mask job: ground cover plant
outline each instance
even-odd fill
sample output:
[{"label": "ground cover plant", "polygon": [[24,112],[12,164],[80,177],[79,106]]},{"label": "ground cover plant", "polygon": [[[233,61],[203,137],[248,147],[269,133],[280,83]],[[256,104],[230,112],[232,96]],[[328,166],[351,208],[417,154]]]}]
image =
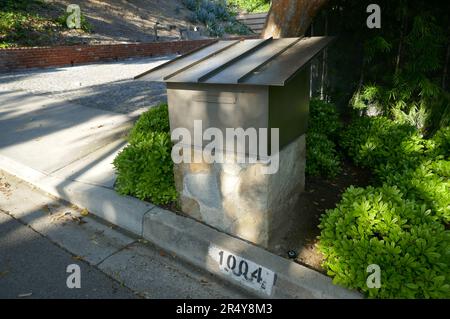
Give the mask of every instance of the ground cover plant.
[{"label": "ground cover plant", "polygon": [[[450,298],[449,257],[450,162],[449,153],[450,100],[448,91],[449,33],[447,13],[449,6],[435,0],[387,1],[382,0],[376,3],[382,8],[382,28],[365,28],[367,15],[361,14],[371,2],[331,0],[329,5],[318,15],[313,23],[314,35],[339,35],[339,38],[316,65],[319,85],[311,90],[328,101],[335,102],[346,121],[335,143],[341,157],[350,159],[353,164],[371,171],[370,187],[349,187],[342,195],[335,208],[327,210],[321,217],[319,249],[325,256],[324,267],[337,283],[363,292],[366,296],[381,298]],[[381,288],[369,288],[366,283],[368,265],[374,263],[381,267]]]},{"label": "ground cover plant", "polygon": [[[325,256],[324,266],[335,283],[363,291],[368,297],[389,298],[450,298],[450,234],[449,230],[450,214],[450,136],[448,127],[440,129],[432,138],[424,138],[416,127],[381,117],[357,117],[342,133],[341,144],[356,164],[370,168],[374,173],[376,185],[363,188],[350,187],[346,190],[336,208],[327,211],[322,217],[319,227],[321,231],[319,248]],[[366,267],[371,264],[378,264],[381,270],[381,287],[368,289]]]}]

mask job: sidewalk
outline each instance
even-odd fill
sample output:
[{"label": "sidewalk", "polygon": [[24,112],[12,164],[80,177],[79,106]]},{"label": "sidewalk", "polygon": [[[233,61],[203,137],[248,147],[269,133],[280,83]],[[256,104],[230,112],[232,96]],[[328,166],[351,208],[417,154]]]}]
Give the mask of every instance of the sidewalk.
[{"label": "sidewalk", "polygon": [[133,118],[129,116],[91,108],[52,98],[45,97],[23,92],[0,92],[0,155],[45,174],[105,187],[112,188],[115,176],[111,162],[125,144],[124,138],[133,124]]},{"label": "sidewalk", "polygon": [[[110,224],[105,223],[90,214],[86,216],[79,208],[47,195],[25,182],[5,173],[0,170],[0,298],[184,298],[248,298],[247,294],[216,279],[206,272],[186,264],[170,254],[157,248],[141,239]],[[70,274],[66,272],[68,266],[76,264],[80,267],[80,288],[69,289],[66,284],[67,278]]]}]

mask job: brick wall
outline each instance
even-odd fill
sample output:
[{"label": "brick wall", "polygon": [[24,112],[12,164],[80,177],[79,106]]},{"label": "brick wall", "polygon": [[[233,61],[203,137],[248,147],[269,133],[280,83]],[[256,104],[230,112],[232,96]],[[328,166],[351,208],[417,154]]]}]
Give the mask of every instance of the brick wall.
[{"label": "brick wall", "polygon": [[161,42],[126,44],[94,45],[61,46],[51,47],[21,48],[16,48],[0,49],[0,71],[9,71],[19,69],[41,67],[49,67],[73,65],[85,63],[105,61],[111,61],[134,57],[144,57],[159,56],[171,54],[183,54],[204,45],[212,43],[212,39],[204,40],[177,41],[169,42]]}]

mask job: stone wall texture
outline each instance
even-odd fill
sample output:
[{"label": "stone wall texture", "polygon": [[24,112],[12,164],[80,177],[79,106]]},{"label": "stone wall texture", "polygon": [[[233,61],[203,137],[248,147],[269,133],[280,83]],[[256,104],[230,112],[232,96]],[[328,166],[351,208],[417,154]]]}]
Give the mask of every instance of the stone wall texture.
[{"label": "stone wall texture", "polygon": [[270,247],[272,240],[287,228],[300,194],[304,189],[305,180],[304,176],[305,168],[305,135],[302,135],[280,151],[279,156],[279,171],[274,174],[263,174],[265,163],[259,162],[254,164],[248,163],[237,163],[236,159],[225,163],[207,163],[175,164],[174,170],[176,186],[180,196],[180,203],[183,212],[192,217],[225,232],[265,247]]}]

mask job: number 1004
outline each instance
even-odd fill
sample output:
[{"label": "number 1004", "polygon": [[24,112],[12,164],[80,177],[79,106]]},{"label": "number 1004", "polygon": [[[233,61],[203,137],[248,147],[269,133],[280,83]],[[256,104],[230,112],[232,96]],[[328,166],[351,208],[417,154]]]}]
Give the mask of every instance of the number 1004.
[{"label": "number 1004", "polygon": [[262,279],[261,275],[262,271],[261,266],[254,270],[249,269],[249,264],[244,259],[238,258],[231,254],[226,255],[223,250],[219,252],[219,262],[219,266],[226,266],[230,270],[231,270],[234,275],[238,277],[243,276],[247,280],[252,282],[254,278],[259,283],[261,283]]}]

